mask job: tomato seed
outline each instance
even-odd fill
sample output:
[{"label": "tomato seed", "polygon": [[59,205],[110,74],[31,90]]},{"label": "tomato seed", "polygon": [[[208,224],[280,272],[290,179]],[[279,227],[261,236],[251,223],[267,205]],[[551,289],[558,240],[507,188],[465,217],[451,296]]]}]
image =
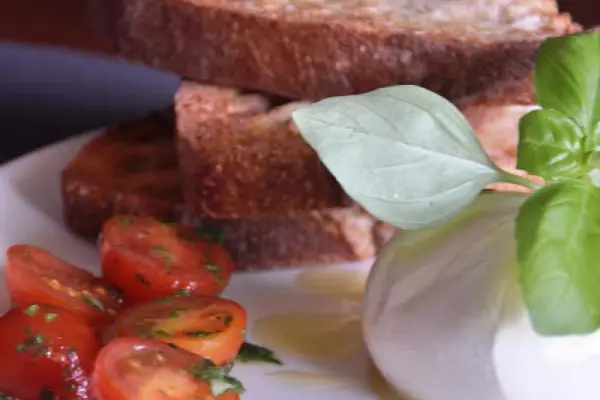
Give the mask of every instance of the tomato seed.
[{"label": "tomato seed", "polygon": [[61,288],[61,284],[55,279],[53,279],[46,282],[50,287],[56,290],[60,290]]},{"label": "tomato seed", "polygon": [[106,289],[100,286],[95,286],[93,289],[94,292],[101,296],[105,296],[107,293]]}]

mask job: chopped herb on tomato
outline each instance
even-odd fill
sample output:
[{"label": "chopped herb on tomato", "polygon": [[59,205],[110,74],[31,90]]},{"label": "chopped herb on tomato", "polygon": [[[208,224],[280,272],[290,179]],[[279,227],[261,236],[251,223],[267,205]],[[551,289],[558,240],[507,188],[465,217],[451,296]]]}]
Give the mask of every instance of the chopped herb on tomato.
[{"label": "chopped herb on tomato", "polygon": [[50,389],[48,388],[43,388],[40,393],[40,397],[39,395],[40,400],[54,400],[56,397],[55,393]]},{"label": "chopped herb on tomato", "polygon": [[20,352],[28,352],[37,357],[41,356],[48,352],[48,348],[44,344],[45,340],[44,336],[40,334],[34,334],[27,337],[20,343],[15,346],[15,349]]},{"label": "chopped herb on tomato", "polygon": [[[169,398],[188,399],[238,400],[243,387],[236,379],[228,375],[228,369],[218,368],[196,355],[181,350],[160,342],[134,338],[117,338],[109,343],[99,354],[92,380],[93,391],[102,399],[123,400],[134,398],[163,398],[167,392]],[[211,371],[206,372],[203,368]]]},{"label": "chopped herb on tomato", "polygon": [[215,333],[215,332],[204,331],[200,330],[196,330],[192,331],[189,331],[185,333],[187,336],[198,337],[205,337],[216,334]]},{"label": "chopped herb on tomato", "polygon": [[53,398],[69,400],[89,398],[88,387],[88,377],[92,370],[95,357],[100,345],[96,332],[83,320],[69,311],[46,305],[40,304],[35,307],[15,308],[0,317],[0,331],[3,337],[0,346],[0,388],[18,399],[34,399],[53,394]]},{"label": "chopped herb on tomato", "polygon": [[97,327],[102,328],[110,324],[121,307],[121,299],[111,287],[89,272],[79,268],[60,259],[45,250],[29,245],[14,245],[7,250],[7,260],[5,272],[7,287],[14,305],[24,307],[24,312],[31,316],[35,315],[38,309],[36,305],[45,304],[68,310],[80,318]]},{"label": "chopped herb on tomato", "polygon": [[55,320],[58,316],[58,314],[54,313],[45,313],[44,318],[47,323],[49,323]]},{"label": "chopped herb on tomato", "polygon": [[212,262],[207,262],[205,263],[204,264],[204,268],[209,271],[212,272],[220,272],[220,267],[216,264]]},{"label": "chopped herb on tomato", "polygon": [[130,217],[124,216],[116,216],[115,218],[118,222],[119,224],[124,226],[128,226],[132,225],[132,220]]},{"label": "chopped herb on tomato", "polygon": [[95,297],[91,295],[86,293],[82,293],[81,297],[84,301],[86,303],[97,310],[101,311],[105,311],[104,305]]},{"label": "chopped herb on tomato", "polygon": [[168,302],[150,302],[134,305],[123,312],[117,319],[115,324],[117,336],[130,337],[134,336],[150,338],[177,345],[179,347],[213,361],[216,365],[222,365],[234,360],[244,340],[246,325],[246,312],[239,304],[231,300],[222,298],[204,296],[206,297],[174,297]]},{"label": "chopped herb on tomato", "polygon": [[228,375],[228,369],[223,368],[215,365],[209,360],[205,360],[202,364],[195,364],[190,367],[189,373],[196,379],[209,382],[212,396],[220,396],[226,393],[237,393],[241,394],[245,391],[244,387],[240,381],[235,378]]},{"label": "chopped herb on tomato", "polygon": [[149,283],[144,276],[138,273],[138,274],[135,275],[137,280],[143,284],[144,285],[148,286],[150,285]]},{"label": "chopped herb on tomato", "polygon": [[282,365],[281,360],[277,358],[274,352],[268,348],[247,342],[244,342],[236,358],[236,361],[244,363],[258,362]]},{"label": "chopped herb on tomato", "polygon": [[202,228],[197,228],[195,231],[197,237],[203,238],[219,244],[224,244],[226,237],[224,230],[214,227],[204,227]]},{"label": "chopped herb on tomato", "polygon": [[101,247],[101,259],[104,276],[111,283],[123,289],[123,295],[128,305],[174,295],[215,295],[220,293],[229,282],[234,267],[232,259],[222,245],[198,236],[188,237],[187,232],[195,233],[191,229],[178,224],[165,224],[153,218],[130,216],[131,224],[124,226],[115,220],[108,220],[103,227],[104,238]]},{"label": "chopped herb on tomato", "polygon": [[29,316],[34,316],[40,308],[39,305],[35,304],[28,306],[24,311],[25,314]]}]

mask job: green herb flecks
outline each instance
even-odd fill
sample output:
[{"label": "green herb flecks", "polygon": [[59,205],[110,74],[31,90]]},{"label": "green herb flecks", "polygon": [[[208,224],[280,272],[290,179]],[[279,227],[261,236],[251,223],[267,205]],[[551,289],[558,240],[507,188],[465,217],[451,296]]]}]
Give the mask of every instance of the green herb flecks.
[{"label": "green herb flecks", "polygon": [[141,329],[143,330],[139,330],[136,334],[137,337],[151,339],[153,338],[153,335],[151,331],[146,329]]},{"label": "green herb flecks", "polygon": [[200,330],[196,330],[192,331],[189,331],[185,333],[186,336],[202,338],[200,337],[207,337],[215,334],[215,332],[204,331]]},{"label": "green herb flecks", "polygon": [[195,364],[187,371],[196,379],[209,383],[212,395],[217,397],[230,392],[242,394],[245,390],[241,382],[235,378],[229,375],[229,369],[218,367],[208,360],[206,360],[201,364]]},{"label": "green herb flecks", "polygon": [[146,278],[141,274],[137,273],[138,274],[135,274],[136,279],[141,283],[146,286],[150,286],[150,284]]},{"label": "green herb flecks", "polygon": [[58,314],[54,313],[45,313],[44,316],[44,320],[48,323],[49,323],[53,321],[57,318],[58,318]]},{"label": "green herb flecks", "polygon": [[130,226],[134,223],[133,222],[131,217],[123,216],[117,216],[115,217],[118,223],[123,226]]},{"label": "green herb flecks", "polygon": [[164,263],[164,267],[169,273],[173,267],[174,259],[173,254],[166,248],[162,246],[156,245],[151,248],[151,254],[156,257],[162,259]]},{"label": "green herb flecks", "polygon": [[233,319],[234,318],[230,315],[218,315],[217,318],[219,320],[225,324],[227,326],[229,326],[231,323]]},{"label": "green herb flecks", "polygon": [[57,397],[56,396],[52,390],[48,388],[43,388],[41,391],[39,396],[40,400],[53,400]]},{"label": "green herb flecks", "polygon": [[214,227],[204,227],[195,229],[196,236],[213,242],[221,244],[225,242],[226,236],[224,230]]},{"label": "green herb flecks", "polygon": [[203,264],[204,269],[212,273],[219,273],[221,272],[221,268],[215,263],[211,262],[207,262]]},{"label": "green herb flecks", "polygon": [[105,308],[103,304],[95,297],[89,294],[85,293],[84,292],[81,296],[82,300],[90,306],[99,311],[105,312]]},{"label": "green herb flecks", "polygon": [[273,351],[265,347],[254,344],[248,342],[244,342],[237,355],[236,360],[237,362],[248,363],[256,362],[263,363],[267,363],[271,364],[282,365],[282,362],[278,359]]},{"label": "green herb flecks", "polygon": [[35,304],[31,305],[26,308],[25,307],[24,314],[31,317],[32,317],[38,312],[40,308],[39,305],[38,305]]},{"label": "green herb flecks", "polygon": [[38,334],[30,334],[24,341],[16,345],[15,349],[20,352],[27,352],[31,354],[36,357],[42,356],[48,353],[49,350],[46,344],[44,335]]},{"label": "green herb flecks", "polygon": [[172,337],[172,334],[164,330],[154,330],[151,335],[152,335],[153,338],[168,338]]},{"label": "green herb flecks", "polygon": [[190,289],[179,289],[173,294],[178,297],[186,297],[191,296],[192,292]]}]

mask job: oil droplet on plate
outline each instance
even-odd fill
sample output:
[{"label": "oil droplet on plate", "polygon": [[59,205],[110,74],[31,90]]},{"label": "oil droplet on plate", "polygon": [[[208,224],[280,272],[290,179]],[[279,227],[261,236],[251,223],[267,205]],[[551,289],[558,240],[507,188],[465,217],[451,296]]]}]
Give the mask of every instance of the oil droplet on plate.
[{"label": "oil droplet on plate", "polygon": [[324,268],[320,269],[308,270],[299,274],[296,279],[296,283],[303,289],[312,293],[325,296],[336,299],[348,300],[357,302],[362,301],[364,293],[368,270],[357,270],[339,269]]},{"label": "oil droplet on plate", "polygon": [[364,388],[364,385],[358,380],[348,377],[297,371],[280,371],[276,372],[268,373],[267,376],[271,376],[281,380],[283,384],[297,386],[304,389],[323,390],[331,390],[345,388]]},{"label": "oil droplet on plate", "polygon": [[368,376],[369,384],[373,392],[377,394],[379,400],[415,400],[408,397],[397,392],[382,375],[376,366],[371,362],[369,364]]},{"label": "oil droplet on plate", "polygon": [[253,330],[253,336],[255,340],[278,351],[291,353],[298,356],[315,361],[324,361],[341,358],[353,355],[362,349],[363,343],[360,314],[285,314],[266,317],[257,321]]}]

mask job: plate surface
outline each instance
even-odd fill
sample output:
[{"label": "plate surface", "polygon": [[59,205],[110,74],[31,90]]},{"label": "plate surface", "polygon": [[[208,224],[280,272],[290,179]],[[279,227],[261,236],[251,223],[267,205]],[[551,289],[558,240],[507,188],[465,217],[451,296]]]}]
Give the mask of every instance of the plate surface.
[{"label": "plate surface", "polygon": [[[95,247],[69,233],[62,223],[62,208],[60,194],[60,171],[84,143],[90,139],[91,135],[84,135],[35,152],[0,167],[0,255],[4,266],[6,248],[15,243],[27,243],[39,246],[72,263],[95,273],[99,272],[98,253]],[[242,400],[268,400],[272,399],[301,400],[311,399],[320,400],[362,400],[379,398],[370,389],[356,386],[315,385],[303,380],[288,381],[272,373],[282,371],[294,371],[348,377],[366,383],[368,379],[368,356],[364,349],[351,356],[328,363],[316,363],[279,351],[278,355],[284,361],[284,366],[244,365],[236,366],[232,374],[243,382],[247,390]],[[358,308],[360,304],[351,304],[347,301],[331,299],[307,292],[294,283],[300,269],[288,269],[284,271],[235,274],[225,294],[245,306],[249,314],[249,340],[253,340],[252,328],[255,321],[265,316],[297,312],[308,313],[336,313]],[[370,262],[333,266],[326,268],[363,269],[369,268]],[[0,292],[0,304],[3,312],[8,306],[8,299],[3,283]]]}]

